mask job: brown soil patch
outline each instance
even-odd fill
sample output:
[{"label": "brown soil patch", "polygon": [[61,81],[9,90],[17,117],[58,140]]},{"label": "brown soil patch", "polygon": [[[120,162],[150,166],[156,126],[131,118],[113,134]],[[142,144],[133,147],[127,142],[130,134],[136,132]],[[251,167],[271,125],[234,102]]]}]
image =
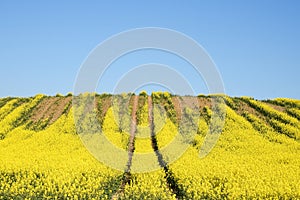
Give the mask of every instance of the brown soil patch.
[{"label": "brown soil patch", "polygon": [[181,96],[181,101],[183,105],[182,104],[183,108],[186,107],[192,108],[199,107],[198,97],[197,99],[197,97],[189,96],[183,96],[182,98]]},{"label": "brown soil patch", "polygon": [[282,106],[277,105],[270,103],[266,102],[262,102],[265,104],[276,110],[280,112],[285,112],[286,110],[286,108]]},{"label": "brown soil patch", "polygon": [[[36,123],[43,120],[49,120],[48,125],[52,124],[53,123],[62,115],[65,110],[66,106],[71,103],[71,101],[72,97],[46,97],[41,101],[33,111],[31,116],[31,120],[35,123]],[[68,110],[69,112],[69,110],[71,106],[69,106]]]},{"label": "brown soil patch", "polygon": [[153,128],[152,129],[153,123],[153,107],[152,100],[151,96],[148,96],[148,121],[150,126],[151,132]]},{"label": "brown soil patch", "polygon": [[136,97],[136,95],[133,95],[130,97],[129,104],[128,106],[130,106],[128,107],[133,106],[135,97]]},{"label": "brown soil patch", "polygon": [[237,108],[237,109],[234,111],[238,114],[242,116],[245,113],[249,113],[259,118],[264,123],[270,127],[271,127],[267,120],[267,117],[265,116],[261,113],[256,110],[245,102],[239,99],[237,100],[235,100],[235,104]]},{"label": "brown soil patch", "polygon": [[238,103],[235,102],[235,105],[237,109],[235,110],[237,114],[241,115],[245,113],[249,113],[256,116],[262,115],[253,108],[246,103],[240,100],[236,100]]},{"label": "brown soil patch", "polygon": [[112,100],[111,102],[111,97],[106,97],[108,98],[103,99],[102,104],[102,108],[101,112],[105,113],[104,114],[104,116],[107,111],[111,106]]},{"label": "brown soil patch", "polygon": [[[177,118],[178,122],[180,121],[182,116],[182,112],[180,104],[179,97],[175,96],[173,97],[172,98],[172,103],[173,103]],[[151,102],[152,102],[152,101],[150,98]]]},{"label": "brown soil patch", "polygon": [[[108,97],[100,98],[96,98],[96,107],[98,111],[100,119],[101,119],[101,124],[109,108],[111,107],[112,103],[112,97],[110,96],[106,96]],[[99,101],[101,101],[101,108],[99,105]]]},{"label": "brown soil patch", "polygon": [[181,97],[175,96],[173,97],[172,98],[172,103],[176,112],[177,120],[180,121],[182,117],[183,109],[186,107],[193,109],[197,108],[198,110],[199,108],[199,104],[198,97],[186,96]]},{"label": "brown soil patch", "polygon": [[[59,97],[60,99],[56,102],[58,103],[54,103],[51,107],[52,112],[49,116],[50,117],[52,113],[52,115],[52,117],[50,121],[49,120],[49,124],[52,124],[53,123],[63,114],[64,110],[69,103],[71,103],[72,99],[72,97]],[[69,112],[69,111],[71,107],[70,105],[67,112]]]},{"label": "brown soil patch", "polygon": [[[97,103],[98,105],[97,98],[98,97],[93,98],[92,96],[87,96],[89,97],[84,97],[82,98],[83,102],[82,102],[84,105],[84,109],[82,115],[84,116],[89,113],[93,111],[94,108],[97,108]],[[91,100],[92,100],[94,101],[92,102],[87,102]]]},{"label": "brown soil patch", "polygon": [[211,109],[212,107],[212,103],[211,98],[203,97],[198,97],[199,106],[200,110],[204,110],[203,109],[205,106]]},{"label": "brown soil patch", "polygon": [[33,122],[37,122],[43,119],[48,118],[44,116],[48,113],[52,111],[49,109],[54,103],[58,101],[57,97],[46,97],[41,101],[33,111],[32,116],[31,114],[31,119]]}]

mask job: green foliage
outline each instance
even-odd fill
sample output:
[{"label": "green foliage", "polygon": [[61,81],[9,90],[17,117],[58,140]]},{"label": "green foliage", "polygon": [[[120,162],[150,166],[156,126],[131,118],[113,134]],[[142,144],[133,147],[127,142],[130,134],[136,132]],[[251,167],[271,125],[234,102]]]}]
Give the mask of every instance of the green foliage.
[{"label": "green foliage", "polygon": [[4,133],[0,133],[0,140],[3,140],[5,138],[5,134]]},{"label": "green foliage", "polygon": [[299,121],[300,119],[300,110],[295,108],[290,108],[286,110],[287,113],[293,117],[298,119]]},{"label": "green foliage", "polygon": [[237,110],[239,104],[239,100],[236,98],[232,98],[228,96],[227,95],[224,99],[224,100],[226,104],[227,105],[234,110]]},{"label": "green foliage", "polygon": [[[111,95],[107,95],[106,97],[106,95],[102,96],[103,95],[99,95],[96,97],[97,105],[97,117],[99,121],[101,127],[102,127],[105,115],[107,110],[104,110],[104,106],[110,107],[112,103],[111,100]],[[106,104],[108,105],[103,105]]]},{"label": "green foliage", "polygon": [[2,107],[8,102],[13,99],[15,98],[7,97],[5,98],[0,98],[0,110],[1,108]]},{"label": "green foliage", "polygon": [[143,126],[148,126],[148,107],[147,103],[148,97],[147,93],[144,91],[142,91],[139,96],[138,105],[136,115],[137,115],[136,120],[137,120],[137,124]]},{"label": "green foliage", "polygon": [[294,127],[289,124],[286,124],[282,123],[279,121],[275,119],[270,119],[272,120],[269,120],[271,124],[277,132],[283,133],[290,137],[298,140],[300,139],[300,135],[299,128]]},{"label": "green foliage", "polygon": [[68,104],[65,106],[63,111],[62,114],[67,114],[67,113],[70,109],[72,105],[72,101],[68,102],[70,103],[66,103]]},{"label": "green foliage", "polygon": [[208,98],[209,97],[203,94],[200,94],[196,97]]},{"label": "green foliage", "polygon": [[0,120],[1,120],[6,116],[10,114],[17,106],[19,102],[19,100],[17,99],[13,99],[9,101],[6,104],[0,108]]},{"label": "green foliage", "polygon": [[300,108],[300,100],[293,99],[283,98],[275,98],[274,100],[270,100],[266,101],[277,105],[293,108]]},{"label": "green foliage", "polygon": [[107,93],[103,93],[98,96],[101,98],[101,99],[111,97],[112,95]]},{"label": "green foliage", "polygon": [[64,95],[60,93],[58,93],[54,96],[59,97],[63,97]]},{"label": "green foliage", "polygon": [[152,96],[153,102],[153,103],[158,105],[162,105],[166,111],[167,115],[168,118],[176,125],[178,125],[177,116],[174,106],[172,102],[172,97],[170,93],[166,92],[153,92],[151,96]]},{"label": "green foliage", "polygon": [[300,139],[300,134],[299,132],[300,128],[300,124],[298,120],[292,117],[285,113],[281,112],[280,112],[261,102],[246,98],[242,98],[242,100],[243,100],[258,111],[266,116],[268,121],[270,124],[275,130],[288,136],[296,139]]},{"label": "green foliage", "polygon": [[139,96],[142,97],[140,96],[144,97],[147,97],[148,96],[147,92],[143,90],[143,91],[140,92]]},{"label": "green foliage", "polygon": [[[12,110],[10,114],[4,117],[2,121],[0,121],[0,132],[5,133],[7,133],[13,129],[23,124],[27,121],[29,117],[31,112],[37,105],[45,96],[41,95],[37,95],[33,98],[30,98],[30,101],[26,103],[21,104],[21,105],[14,109]],[[8,105],[8,109],[9,109],[13,108],[16,102],[12,102],[12,104]]]},{"label": "green foliage", "polygon": [[252,125],[256,130],[263,134],[265,134],[269,131],[271,131],[271,128],[270,128],[263,122],[258,118],[255,116],[247,112],[244,112],[243,114],[243,118],[244,116]]}]

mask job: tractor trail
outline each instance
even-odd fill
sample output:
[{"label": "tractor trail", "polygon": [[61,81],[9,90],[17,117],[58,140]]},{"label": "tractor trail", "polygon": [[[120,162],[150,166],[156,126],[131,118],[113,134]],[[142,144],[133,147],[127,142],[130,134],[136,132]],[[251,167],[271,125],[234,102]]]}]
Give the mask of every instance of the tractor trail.
[{"label": "tractor trail", "polygon": [[165,175],[166,182],[171,192],[175,195],[177,199],[185,199],[186,195],[185,196],[185,192],[183,189],[178,183],[178,181],[174,176],[173,172],[169,169],[168,164],[163,158],[163,156],[159,150],[158,145],[157,139],[155,133],[154,117],[153,112],[153,108],[152,99],[150,95],[148,98],[148,112],[150,131],[151,135],[151,139],[152,147],[157,157],[160,167],[163,168]]},{"label": "tractor trail", "polygon": [[119,188],[116,192],[112,197],[112,199],[119,199],[119,195],[120,197],[124,191],[125,187],[125,185],[131,183],[131,179],[132,179],[130,171],[131,171],[132,159],[134,152],[135,149],[134,144],[135,136],[137,128],[137,119],[136,115],[137,111],[138,103],[139,96],[133,96],[133,101],[131,117],[130,130],[130,135],[128,147],[128,160],[127,162],[125,171],[121,180],[121,183]]},{"label": "tractor trail", "polygon": [[126,173],[130,173],[130,171],[132,163],[132,159],[135,148],[134,145],[135,136],[137,129],[137,117],[136,115],[137,111],[138,103],[139,96],[134,96],[133,103],[132,113],[131,117],[130,132],[130,136],[128,148],[128,159],[127,168],[125,172]]}]

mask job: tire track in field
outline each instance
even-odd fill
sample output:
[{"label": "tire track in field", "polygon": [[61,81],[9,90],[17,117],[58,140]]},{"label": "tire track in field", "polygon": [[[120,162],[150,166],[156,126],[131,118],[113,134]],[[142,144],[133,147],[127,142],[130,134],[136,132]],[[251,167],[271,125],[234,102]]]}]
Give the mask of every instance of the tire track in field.
[{"label": "tire track in field", "polygon": [[137,112],[138,102],[139,96],[134,96],[133,103],[132,113],[131,118],[130,131],[130,135],[128,149],[128,157],[127,168],[125,172],[126,173],[130,173],[130,169],[132,164],[132,159],[135,148],[134,145],[135,136],[137,129],[137,118],[136,114]]},{"label": "tire track in field", "polygon": [[159,165],[163,168],[165,174],[165,178],[168,186],[171,192],[175,195],[177,199],[185,199],[186,197],[185,192],[182,186],[178,184],[178,179],[175,178],[173,172],[170,170],[166,161],[164,161],[163,156],[159,150],[156,136],[155,135],[155,128],[154,121],[153,108],[152,99],[150,95],[148,98],[148,112],[149,122],[151,137],[152,147],[157,157]]},{"label": "tire track in field", "polygon": [[130,130],[130,135],[128,147],[128,161],[126,165],[126,169],[123,175],[122,179],[121,184],[118,190],[112,197],[112,199],[120,199],[118,198],[122,195],[123,191],[124,193],[125,185],[131,183],[131,179],[132,179],[130,171],[131,171],[132,159],[134,153],[135,147],[135,143],[134,145],[135,139],[135,137],[137,129],[137,118],[136,114],[137,112],[138,102],[139,96],[133,96],[133,101],[131,117]]}]

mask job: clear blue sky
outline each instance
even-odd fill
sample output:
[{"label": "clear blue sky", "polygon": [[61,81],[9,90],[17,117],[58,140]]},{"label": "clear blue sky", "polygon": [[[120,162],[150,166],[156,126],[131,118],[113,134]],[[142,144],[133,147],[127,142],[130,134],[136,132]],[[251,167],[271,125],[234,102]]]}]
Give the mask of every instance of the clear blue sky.
[{"label": "clear blue sky", "polygon": [[[43,93],[51,95],[73,91],[73,85],[80,66],[91,50],[98,44],[110,36],[129,29],[144,27],[161,27],[177,30],[193,38],[206,49],[215,62],[222,76],[227,94],[233,96],[241,96],[246,95],[261,99],[280,97],[300,98],[300,1],[270,1],[263,0],[249,1],[124,1],[20,1],[0,0],[0,96],[29,96],[39,93]],[[126,59],[138,57],[141,64],[154,58],[157,63],[163,56],[155,52],[149,58],[147,52],[140,56],[130,56]],[[110,91],[109,84],[106,88],[100,88],[99,91]],[[116,67],[112,74],[122,72]],[[202,93],[207,92],[200,87],[197,92]]]}]

